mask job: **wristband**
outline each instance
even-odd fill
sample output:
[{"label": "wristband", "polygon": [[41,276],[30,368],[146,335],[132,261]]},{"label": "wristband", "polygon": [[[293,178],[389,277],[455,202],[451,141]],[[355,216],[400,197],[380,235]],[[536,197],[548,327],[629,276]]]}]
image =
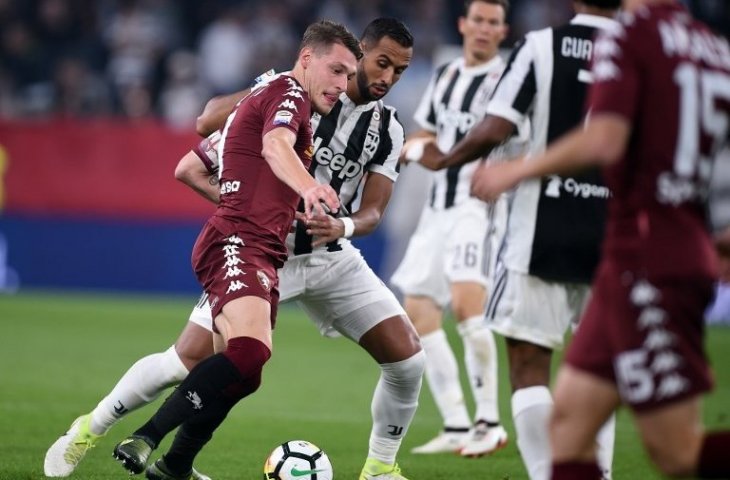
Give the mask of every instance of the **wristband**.
[{"label": "wristband", "polygon": [[343,237],[345,238],[349,238],[353,235],[355,230],[355,226],[353,220],[349,217],[342,217],[338,219],[342,221],[344,228],[344,233]]},{"label": "wristband", "polygon": [[407,161],[412,162],[416,162],[420,161],[423,155],[425,146],[427,139],[413,139],[409,147],[406,151],[404,157]]}]

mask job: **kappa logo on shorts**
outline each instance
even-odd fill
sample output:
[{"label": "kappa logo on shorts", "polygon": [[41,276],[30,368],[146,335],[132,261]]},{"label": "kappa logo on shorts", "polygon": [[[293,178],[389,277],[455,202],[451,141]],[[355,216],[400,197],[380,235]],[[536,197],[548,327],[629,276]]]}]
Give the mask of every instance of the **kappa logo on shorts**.
[{"label": "kappa logo on shorts", "polygon": [[268,277],[262,270],[258,270],[256,274],[258,280],[261,285],[267,292],[270,290],[271,286],[271,281]]}]

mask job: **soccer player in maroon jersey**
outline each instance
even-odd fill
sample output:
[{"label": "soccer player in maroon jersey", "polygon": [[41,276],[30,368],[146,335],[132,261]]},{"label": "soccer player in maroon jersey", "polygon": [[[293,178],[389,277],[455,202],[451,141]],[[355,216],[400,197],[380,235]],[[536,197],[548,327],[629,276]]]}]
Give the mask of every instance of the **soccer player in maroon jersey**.
[{"label": "soccer player in maroon jersey", "polygon": [[330,185],[318,184],[307,171],[313,151],[310,117],[312,110],[326,116],[347,86],[348,78],[355,74],[357,61],[362,54],[358,40],[341,25],[325,20],[309,26],[303,37],[297,61],[290,74],[281,76],[242,100],[227,122],[221,139],[220,178],[220,199],[218,207],[201,232],[193,250],[193,269],[209,296],[215,326],[226,342],[226,348],[197,365],[183,382],[148,422],[115,447],[114,455],[130,473],[142,473],[151,452],[170,431],[181,425],[172,447],[165,457],[167,470],[165,478],[191,478],[193,459],[236,403],[257,390],[261,382],[262,367],[271,356],[272,344],[271,331],[275,320],[278,300],[277,268],[282,266],[287,254],[284,242],[293,220],[298,202],[303,199],[307,217],[323,210],[321,203],[332,211],[339,209],[339,199]]},{"label": "soccer player in maroon jersey", "polygon": [[[603,165],[605,178],[612,190],[601,261],[594,283],[593,297],[569,350],[555,386],[555,405],[550,426],[553,455],[553,480],[601,478],[594,457],[594,437],[600,425],[622,403],[630,407],[648,454],[661,472],[674,477],[730,478],[730,431],[704,432],[699,397],[712,387],[712,379],[703,344],[703,318],[717,275],[717,254],[706,226],[705,202],[713,158],[728,138],[730,122],[730,47],[726,39],[714,34],[675,0],[625,0],[620,26],[596,40],[592,72],[594,80],[588,99],[589,121],[556,142],[545,153],[534,158],[487,167],[474,179],[473,192],[487,199],[527,178],[572,170],[589,165]],[[728,254],[728,232],[716,240],[720,253]]]}]

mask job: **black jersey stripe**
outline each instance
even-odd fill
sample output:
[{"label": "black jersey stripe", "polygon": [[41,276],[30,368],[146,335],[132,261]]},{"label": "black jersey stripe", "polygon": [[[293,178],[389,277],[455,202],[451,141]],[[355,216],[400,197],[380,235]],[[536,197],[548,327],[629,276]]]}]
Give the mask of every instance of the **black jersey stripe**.
[{"label": "black jersey stripe", "polygon": [[[459,175],[463,165],[449,167],[446,174],[447,182],[447,187],[445,197],[445,208],[449,208],[453,206],[456,195]],[[474,77],[471,82],[464,95],[462,100],[461,107],[461,112],[469,112],[473,101],[478,90],[486,78],[486,74],[482,74]],[[455,141],[456,145],[467,133],[457,129]]]},{"label": "black jersey stripe", "polygon": [[321,118],[318,127],[313,136],[315,138],[321,138],[321,145],[329,145],[336,131],[339,116],[343,106],[342,101],[338,100],[333,107],[329,114]]},{"label": "black jersey stripe", "polygon": [[[368,128],[371,122],[374,112],[372,109],[360,115],[348,139],[344,154],[345,159],[359,159],[365,143]],[[345,179],[345,169],[334,170],[330,185],[338,195]]]},{"label": "black jersey stripe", "polygon": [[[427,121],[432,125],[436,125],[437,120],[436,117],[436,112],[435,107],[432,102],[429,109],[429,113],[427,117]],[[435,76],[434,85],[437,85],[439,80],[446,70],[449,64],[447,63],[438,68]]]},{"label": "black jersey stripe", "polygon": [[[314,134],[315,138],[320,137],[323,145],[328,145],[333,137],[336,131],[339,114],[342,109],[343,105],[341,101],[337,101],[328,115],[321,118],[317,129]],[[306,226],[300,222],[296,222],[295,232],[294,253],[296,255],[304,254],[312,252],[312,236],[306,233]],[[313,177],[319,164],[313,160],[310,165],[309,172]],[[304,201],[300,200],[297,210],[304,213]]]},{"label": "black jersey stripe", "polygon": [[[355,159],[359,158],[364,146],[367,134],[368,128],[371,122],[375,110],[370,110],[360,115],[348,139],[344,155],[346,159]],[[345,178],[345,171],[344,170],[334,171],[330,185],[339,196],[340,191]],[[340,251],[342,248],[337,240],[327,243],[327,252]]]},{"label": "black jersey stripe", "polygon": [[531,62],[528,72],[519,91],[516,96],[512,105],[515,110],[524,114],[526,114],[536,95],[536,80],[534,64],[535,63]]},{"label": "black jersey stripe", "polygon": [[[439,103],[444,106],[448,106],[450,100],[460,75],[460,70],[455,70],[446,89],[445,90]],[[436,196],[436,186],[435,184],[433,190],[432,188],[430,205],[432,208],[435,204]],[[440,130],[437,134],[437,137],[444,133]],[[439,79],[441,76],[439,74]]]}]

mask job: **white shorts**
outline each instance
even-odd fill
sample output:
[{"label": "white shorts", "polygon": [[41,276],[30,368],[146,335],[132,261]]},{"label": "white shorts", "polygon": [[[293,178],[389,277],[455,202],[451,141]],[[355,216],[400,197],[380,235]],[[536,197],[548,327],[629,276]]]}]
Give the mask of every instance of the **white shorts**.
[{"label": "white shorts", "polygon": [[501,269],[497,276],[493,293],[488,304],[486,318],[491,329],[505,337],[522,340],[554,350],[562,348],[565,334],[568,328],[576,325],[588,301],[590,294],[590,286],[586,284],[559,283],[545,281],[537,277],[511,270]]},{"label": "white shorts", "polygon": [[426,296],[432,299],[443,308],[449,304],[451,299],[450,284],[457,282],[476,282],[488,288],[496,265],[497,252],[505,231],[507,215],[507,203],[504,198],[492,205],[473,198],[447,210],[434,210],[429,207],[424,208],[417,227],[411,238],[403,259],[391,278],[392,285],[400,289],[407,296]]},{"label": "white shorts", "polygon": [[[316,252],[312,254],[290,257],[279,271],[279,282],[280,302],[296,301],[325,336],[337,336],[341,334],[358,343],[361,336],[382,321],[394,316],[405,315],[405,312],[394,295],[369,267],[356,248],[346,248],[338,252]],[[189,320],[210,330],[212,323],[209,306],[204,295],[193,310]]]}]

